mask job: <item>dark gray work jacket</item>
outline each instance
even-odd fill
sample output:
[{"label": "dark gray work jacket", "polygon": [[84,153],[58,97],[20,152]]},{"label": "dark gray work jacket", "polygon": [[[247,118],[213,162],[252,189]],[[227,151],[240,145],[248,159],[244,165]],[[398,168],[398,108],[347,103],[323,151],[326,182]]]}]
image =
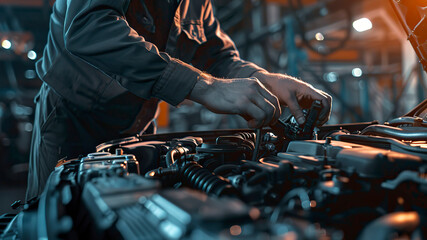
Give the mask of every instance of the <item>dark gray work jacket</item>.
[{"label": "dark gray work jacket", "polygon": [[89,113],[103,115],[102,119],[116,125],[118,131],[135,130],[135,118],[141,117],[141,107],[145,113],[142,125],[146,124],[148,119],[153,117],[157,106],[157,98],[176,106],[186,98],[194,86],[201,71],[205,71],[217,77],[247,77],[262,69],[253,64],[241,60],[232,40],[223,32],[213,14],[211,0],[182,0],[177,8],[169,33],[164,51],[158,49],[155,42],[148,42],[142,33],[137,31],[129,24],[127,13],[131,1],[140,1],[141,8],[134,20],[149,32],[159,30],[142,0],[56,0],[50,22],[50,31],[42,59],[36,63],[37,75],[59,95],[79,109]]}]

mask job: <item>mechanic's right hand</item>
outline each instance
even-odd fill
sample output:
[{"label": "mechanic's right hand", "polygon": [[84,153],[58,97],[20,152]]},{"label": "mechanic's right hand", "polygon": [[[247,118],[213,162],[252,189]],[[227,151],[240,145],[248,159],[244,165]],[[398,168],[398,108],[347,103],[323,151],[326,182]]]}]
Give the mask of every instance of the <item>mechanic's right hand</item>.
[{"label": "mechanic's right hand", "polygon": [[248,122],[248,126],[252,128],[257,128],[275,123],[279,118],[281,114],[281,109],[279,103],[278,98],[274,95],[259,81],[255,78],[218,79],[207,74],[202,74],[199,78],[188,98],[203,105],[213,112],[224,114],[238,114],[245,118]]}]

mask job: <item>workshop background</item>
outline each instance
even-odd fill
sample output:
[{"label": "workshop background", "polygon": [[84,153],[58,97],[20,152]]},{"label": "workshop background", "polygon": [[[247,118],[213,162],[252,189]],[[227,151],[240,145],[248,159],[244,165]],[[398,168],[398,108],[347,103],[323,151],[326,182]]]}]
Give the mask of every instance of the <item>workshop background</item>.
[{"label": "workshop background", "polygon": [[[297,77],[329,93],[334,99],[330,124],[378,120],[383,122],[401,115],[405,113],[426,98],[427,89],[426,76],[417,58],[387,0],[212,0],[215,7],[214,11],[223,28],[235,42],[243,59],[252,61],[270,71],[284,73]],[[13,212],[9,205],[15,200],[24,200],[34,109],[33,99],[42,83],[35,71],[34,64],[41,57],[47,36],[49,16],[53,2],[48,0],[0,0],[0,213]],[[247,128],[246,122],[241,117],[214,114],[198,104],[185,102],[178,109],[162,103],[158,122],[159,132],[178,132],[194,130],[210,130],[224,128]]]}]

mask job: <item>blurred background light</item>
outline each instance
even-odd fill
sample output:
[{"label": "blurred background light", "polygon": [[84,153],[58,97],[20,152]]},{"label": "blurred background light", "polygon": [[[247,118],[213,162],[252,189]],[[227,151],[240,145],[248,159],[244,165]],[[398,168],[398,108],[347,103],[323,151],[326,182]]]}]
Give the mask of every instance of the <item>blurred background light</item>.
[{"label": "blurred background light", "polygon": [[36,72],[34,70],[30,69],[28,70],[26,70],[24,74],[25,74],[25,78],[28,79],[35,79],[36,77]]},{"label": "blurred background light", "polygon": [[361,77],[363,75],[363,71],[359,68],[354,68],[352,71],[352,75],[355,77]]},{"label": "blurred background light", "polygon": [[27,57],[31,60],[35,60],[37,57],[37,55],[35,51],[32,50],[28,52]]},{"label": "blurred background light", "polygon": [[324,39],[324,37],[322,33],[318,32],[319,33],[316,33],[315,37],[317,41],[323,41]]},{"label": "blurred background light", "polygon": [[356,31],[361,32],[363,32],[372,29],[372,22],[367,18],[362,18],[353,22],[353,27]]},{"label": "blurred background light", "polygon": [[337,81],[339,76],[338,73],[334,72],[328,72],[330,73],[326,73],[324,76],[324,80],[326,80],[328,82],[335,82]]},{"label": "blurred background light", "polygon": [[10,49],[12,47],[12,43],[8,40],[3,40],[1,44],[1,46],[5,49]]}]

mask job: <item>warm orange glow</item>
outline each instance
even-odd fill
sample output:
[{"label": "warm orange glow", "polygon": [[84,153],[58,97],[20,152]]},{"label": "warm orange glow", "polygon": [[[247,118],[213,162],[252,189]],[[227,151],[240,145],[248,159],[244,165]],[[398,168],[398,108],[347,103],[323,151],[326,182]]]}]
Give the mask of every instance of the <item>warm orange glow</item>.
[{"label": "warm orange glow", "polygon": [[311,201],[310,202],[310,207],[314,208],[315,206],[316,208],[317,202],[313,200]]},{"label": "warm orange glow", "polygon": [[278,167],[278,164],[270,163],[269,162],[265,162],[262,160],[260,160],[260,163],[273,167]]},{"label": "warm orange glow", "polygon": [[299,158],[304,159],[310,161],[317,162],[320,161],[316,158],[312,156],[298,155]]},{"label": "warm orange glow", "polygon": [[331,178],[333,176],[332,173],[326,173],[322,176],[325,178]]},{"label": "warm orange glow", "polygon": [[157,126],[161,128],[164,128],[169,126],[169,104],[163,101],[159,103],[159,114],[157,118]]},{"label": "warm orange glow", "polygon": [[404,199],[402,197],[398,197],[397,201],[399,205],[403,205],[404,203]]},{"label": "warm orange glow", "polygon": [[240,226],[238,225],[234,225],[230,227],[230,234],[234,236],[236,236],[240,235],[242,231]]},{"label": "warm orange glow", "polygon": [[291,231],[283,235],[282,239],[285,240],[296,240],[298,239],[298,235],[295,232]]},{"label": "warm orange glow", "polygon": [[326,61],[324,60],[331,61],[355,61],[359,59],[359,52],[355,50],[339,50],[325,57],[319,54],[309,51],[308,54],[310,60],[313,61]]},{"label": "warm orange glow", "polygon": [[419,217],[417,213],[415,212],[399,212],[401,213],[396,213],[391,216],[388,220],[389,223],[392,224],[411,224],[418,225],[419,223]]},{"label": "warm orange glow", "polygon": [[58,161],[55,167],[59,167],[72,160],[67,160],[61,159],[63,160],[58,160]]},{"label": "warm orange glow", "polygon": [[327,181],[323,183],[323,185],[330,188],[334,187],[334,182],[332,181]]},{"label": "warm orange glow", "polygon": [[347,177],[345,177],[341,176],[340,178],[339,176],[339,180],[345,183],[347,183],[351,180]]},{"label": "warm orange glow", "polygon": [[150,177],[156,176],[154,175],[156,174],[155,171],[151,171],[149,174]]},{"label": "warm orange glow", "polygon": [[259,218],[261,214],[260,210],[257,208],[252,208],[249,213],[249,217],[250,216],[252,220],[255,220]]},{"label": "warm orange glow", "polygon": [[427,142],[425,141],[413,141],[415,142],[411,142],[410,145],[413,147],[427,148]]}]

